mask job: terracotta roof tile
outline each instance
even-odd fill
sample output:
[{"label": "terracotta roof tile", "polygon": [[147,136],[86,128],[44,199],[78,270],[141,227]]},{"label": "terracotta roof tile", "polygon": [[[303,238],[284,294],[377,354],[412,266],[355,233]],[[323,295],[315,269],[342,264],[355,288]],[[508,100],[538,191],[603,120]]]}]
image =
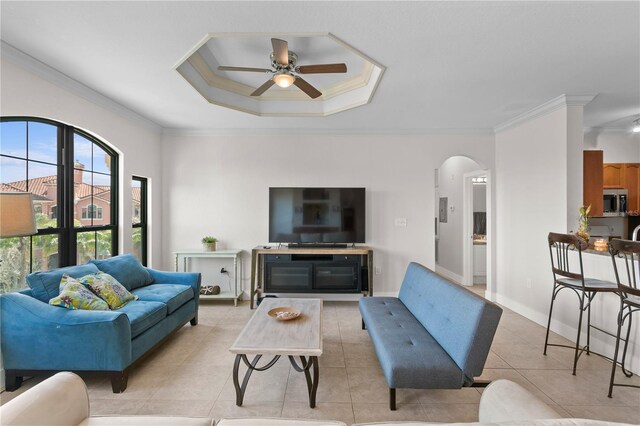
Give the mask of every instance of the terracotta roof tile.
[{"label": "terracotta roof tile", "polygon": [[[57,189],[55,189],[56,180],[56,176],[47,176],[43,177],[33,178],[28,180],[28,190],[33,193],[35,200],[56,202],[57,200],[53,199],[57,193]],[[27,192],[27,180],[4,183],[0,183],[0,191],[5,192]],[[99,198],[103,199],[108,202],[110,201],[111,186],[106,185],[97,185],[93,187],[93,196]],[[92,196],[92,186],[83,182],[76,186],[75,196],[79,199],[84,199]],[[134,201],[140,201],[140,188],[132,188],[132,194]],[[53,187],[51,194],[47,194],[47,186]]]}]

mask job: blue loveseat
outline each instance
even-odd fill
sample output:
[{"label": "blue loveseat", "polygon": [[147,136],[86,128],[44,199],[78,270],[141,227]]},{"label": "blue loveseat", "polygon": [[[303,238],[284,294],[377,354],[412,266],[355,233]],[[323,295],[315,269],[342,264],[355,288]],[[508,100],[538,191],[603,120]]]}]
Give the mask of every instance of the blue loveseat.
[{"label": "blue loveseat", "polygon": [[474,385],[474,377],[481,376],[502,312],[501,308],[464,288],[438,275],[420,264],[409,263],[398,297],[372,297],[360,299],[359,306],[363,321],[363,328],[367,328],[390,390],[390,409],[396,410],[395,393],[397,388],[434,389],[456,389]]},{"label": "blue loveseat", "polygon": [[[27,279],[30,288],[0,296],[0,327],[1,347],[7,390],[12,391],[21,386],[23,376],[47,374],[57,371],[89,372],[106,374],[111,380],[113,392],[117,393],[125,391],[130,367],[173,332],[188,322],[195,326],[197,322],[201,276],[197,273],[181,273],[163,272],[143,267],[132,255],[128,254],[86,264],[30,274]],[[138,298],[117,310],[104,311],[88,310],[72,310],[49,305],[48,301],[59,294],[59,284],[63,274],[77,278],[100,271],[105,272],[114,277]]]}]

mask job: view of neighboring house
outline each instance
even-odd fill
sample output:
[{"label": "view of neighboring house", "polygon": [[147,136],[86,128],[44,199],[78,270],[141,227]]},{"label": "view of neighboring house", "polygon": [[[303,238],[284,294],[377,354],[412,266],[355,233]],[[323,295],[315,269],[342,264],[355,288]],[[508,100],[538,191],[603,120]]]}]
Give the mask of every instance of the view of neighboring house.
[{"label": "view of neighboring house", "polygon": [[[110,223],[111,208],[110,210],[111,186],[107,185],[92,185],[83,181],[84,164],[76,162],[74,166],[74,196],[75,202],[74,219],[78,221],[80,226],[97,226]],[[20,181],[0,183],[0,192],[30,192],[34,194],[34,208],[37,213],[43,214],[50,219],[57,219],[57,176],[44,176]],[[134,221],[140,217],[140,188],[133,187],[132,192],[132,213]]]}]

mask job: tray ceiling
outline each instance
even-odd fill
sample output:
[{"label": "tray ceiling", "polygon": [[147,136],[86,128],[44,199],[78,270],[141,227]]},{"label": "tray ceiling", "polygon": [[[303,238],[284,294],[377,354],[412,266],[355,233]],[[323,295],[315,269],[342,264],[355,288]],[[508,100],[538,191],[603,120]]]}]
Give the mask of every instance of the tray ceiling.
[{"label": "tray ceiling", "polygon": [[[369,103],[385,68],[353,47],[330,34],[268,33],[222,33],[207,34],[178,64],[176,70],[209,103],[261,116],[325,116]],[[312,99],[296,87],[281,88],[275,85],[259,97],[249,95],[272,76],[268,73],[223,71],[218,70],[219,65],[261,68],[271,68],[269,56],[272,51],[271,42],[273,36],[287,41],[291,52],[295,52],[298,57],[297,66],[316,64],[346,63],[348,72],[343,74],[307,74],[303,78],[322,93],[322,97]]]}]

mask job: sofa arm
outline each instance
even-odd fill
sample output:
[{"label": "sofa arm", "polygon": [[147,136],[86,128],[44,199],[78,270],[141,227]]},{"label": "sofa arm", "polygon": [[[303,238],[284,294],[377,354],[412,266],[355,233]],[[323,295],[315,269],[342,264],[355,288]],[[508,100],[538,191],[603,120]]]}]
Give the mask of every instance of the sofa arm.
[{"label": "sofa arm", "polygon": [[90,370],[121,371],[131,363],[131,332],[128,317],[122,312],[110,311],[71,310],[49,305],[25,294],[17,293],[11,293],[0,296],[0,309],[2,349],[3,362],[5,370]]},{"label": "sofa arm", "polygon": [[9,401],[0,408],[0,418],[3,426],[33,425],[77,425],[89,417],[89,400],[86,386],[81,378],[74,373],[66,372],[61,372],[47,379]]},{"label": "sofa arm", "polygon": [[187,285],[192,287],[197,298],[200,291],[201,277],[201,273],[179,272],[171,272],[155,270],[147,267],[147,270],[153,279],[153,284],[172,284]]},{"label": "sofa arm", "polygon": [[508,380],[501,379],[492,382],[484,391],[481,398],[479,410],[479,421],[483,423],[488,423],[524,421],[528,421],[538,419],[557,419],[563,417],[552,409],[538,398],[520,385]]}]

